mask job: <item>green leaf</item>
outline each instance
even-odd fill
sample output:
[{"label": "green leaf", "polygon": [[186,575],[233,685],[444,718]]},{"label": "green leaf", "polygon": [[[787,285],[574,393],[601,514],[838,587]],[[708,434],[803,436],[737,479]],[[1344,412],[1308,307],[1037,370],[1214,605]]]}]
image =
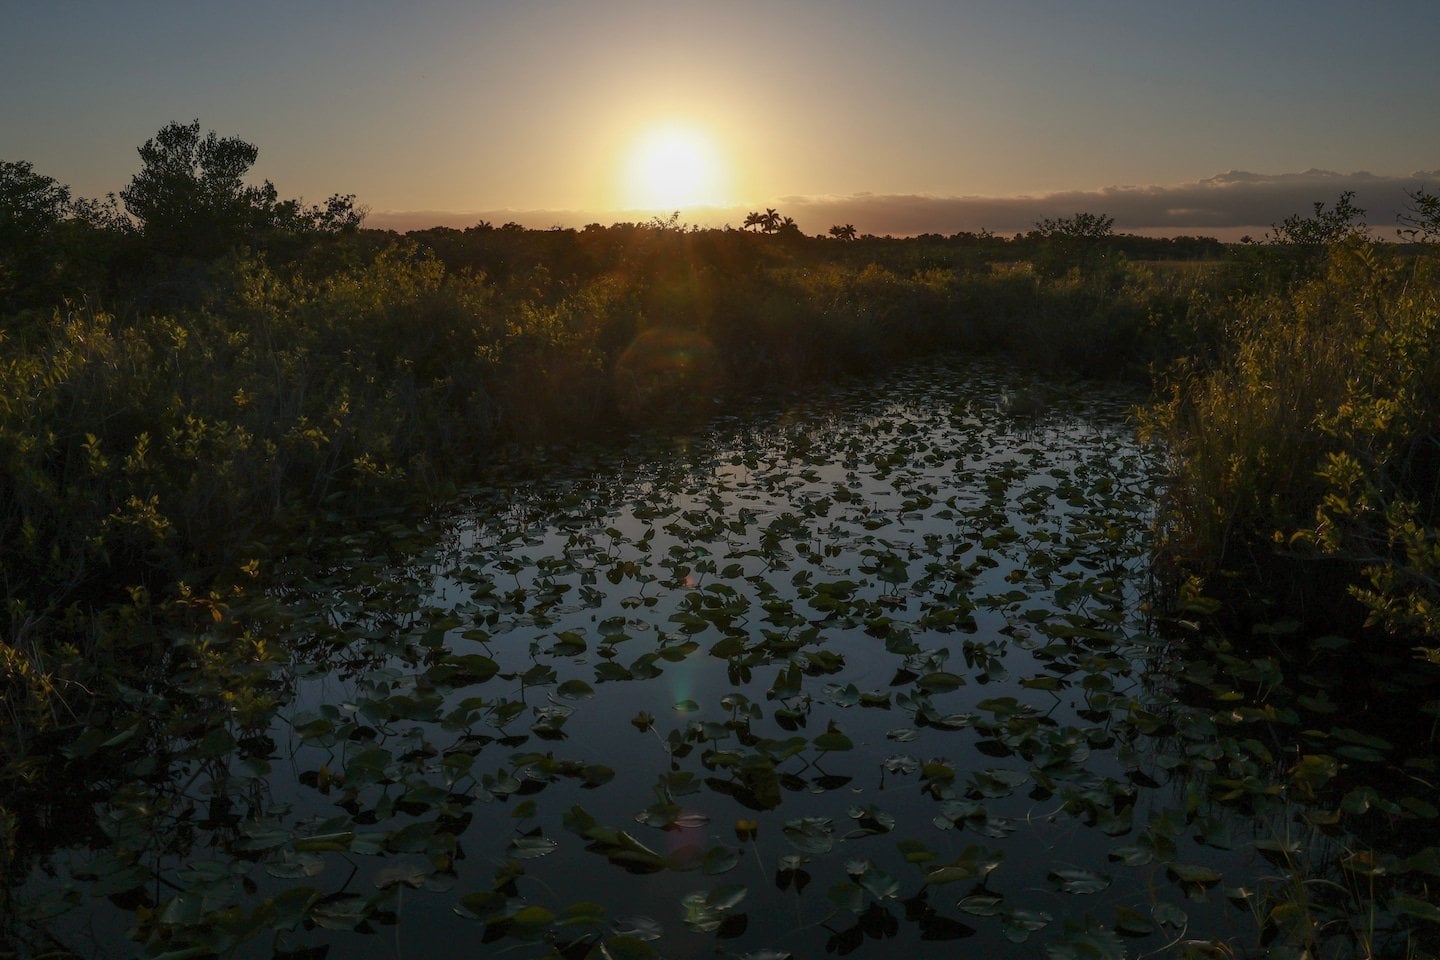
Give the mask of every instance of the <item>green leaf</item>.
[{"label": "green leaf", "polygon": [[719,875],[734,869],[739,863],[741,854],[739,850],[720,846],[716,846],[706,851],[701,866],[704,873],[708,875]]},{"label": "green leaf", "polygon": [[1166,864],[1167,869],[1174,877],[1182,882],[1206,885],[1217,883],[1221,878],[1221,874],[1205,866],[1172,862]]},{"label": "green leaf", "polygon": [[953,690],[963,685],[965,681],[961,676],[948,672],[940,671],[927,674],[919,678],[916,682],[917,686],[926,692],[943,692]]},{"label": "green leaf", "polygon": [[587,683],[578,679],[573,679],[561,683],[555,691],[558,696],[568,699],[588,699],[594,695],[594,689]]},{"label": "green leaf", "polygon": [[1059,887],[1061,891],[1073,894],[1093,894],[1105,890],[1111,883],[1111,878],[1080,868],[1058,868],[1050,871],[1048,875]]},{"label": "green leaf", "polygon": [[783,829],[783,834],[792,846],[804,853],[821,854],[829,852],[834,846],[832,821],[828,818],[807,817],[799,819],[787,821]]},{"label": "green leaf", "polygon": [[1174,904],[1163,901],[1156,904],[1152,911],[1152,917],[1159,924],[1177,929],[1183,929],[1188,922],[1188,917],[1182,909]]},{"label": "green leaf", "polygon": [[1122,904],[1116,907],[1115,931],[1123,935],[1139,937],[1146,936],[1154,932],[1156,928],[1156,923],[1138,911]]},{"label": "green leaf", "polygon": [[558,846],[558,842],[543,836],[524,836],[512,838],[509,848],[509,855],[521,860],[536,859],[547,855],[555,851]]},{"label": "green leaf", "polygon": [[961,899],[958,904],[959,909],[971,915],[985,917],[995,916],[1000,913],[1003,905],[1003,898],[995,895],[981,894],[974,894]]}]

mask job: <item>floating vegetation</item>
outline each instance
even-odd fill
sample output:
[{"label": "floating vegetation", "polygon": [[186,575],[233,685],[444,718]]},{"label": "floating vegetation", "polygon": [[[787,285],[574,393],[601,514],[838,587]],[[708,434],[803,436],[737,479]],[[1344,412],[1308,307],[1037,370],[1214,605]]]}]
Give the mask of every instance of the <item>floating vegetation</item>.
[{"label": "floating vegetation", "polygon": [[890,378],[830,390],[771,419],[723,420],[685,442],[642,438],[609,460],[550,464],[533,483],[502,479],[474,490],[423,548],[392,558],[363,534],[296,561],[280,592],[195,635],[175,636],[165,676],[65,745],[16,847],[29,868],[6,902],[20,955],[289,956],[444,953],[454,943],[493,944],[508,956],[577,958],[893,956],[930,950],[1077,957],[1374,954],[1424,956],[1440,930],[1434,685],[1412,664],[1386,688],[1396,729],[1417,730],[1406,710],[1430,718],[1429,739],[1389,734],[1335,682],[1354,657],[1338,637],[1302,663],[1213,634],[1197,596],[1180,623],[1155,623],[1145,601],[1158,461],[1130,439],[1123,398],[1104,391],[1055,393],[1023,419],[996,408],[1022,388],[993,367],[939,360]]}]

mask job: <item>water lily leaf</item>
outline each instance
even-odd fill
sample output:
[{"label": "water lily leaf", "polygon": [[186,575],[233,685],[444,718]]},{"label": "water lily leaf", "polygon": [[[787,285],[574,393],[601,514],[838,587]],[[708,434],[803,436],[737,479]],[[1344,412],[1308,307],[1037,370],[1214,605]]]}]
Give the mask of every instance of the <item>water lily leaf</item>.
[{"label": "water lily leaf", "polygon": [[340,896],[330,899],[322,900],[311,908],[309,916],[316,924],[327,929],[342,930],[352,930],[365,921],[373,910],[365,899],[355,896]]},{"label": "water lily leaf", "polygon": [[1216,883],[1221,879],[1221,874],[1210,868],[1205,866],[1172,862],[1168,862],[1166,866],[1169,873],[1181,882],[1208,885]]},{"label": "water lily leaf", "polygon": [[736,867],[740,860],[740,851],[722,846],[716,846],[706,851],[701,866],[704,873],[708,875],[719,875],[728,872]]},{"label": "water lily leaf", "polygon": [[1006,909],[1002,915],[1002,926],[1005,936],[1013,943],[1025,943],[1029,938],[1030,934],[1044,927],[1054,919],[1051,915],[1042,911],[1019,909]]},{"label": "water lily leaf", "polygon": [[449,686],[464,684],[478,684],[486,682],[498,674],[500,668],[498,663],[490,658],[477,654],[451,654],[430,670],[432,682]]},{"label": "water lily leaf", "polygon": [[340,852],[349,850],[355,836],[354,832],[349,830],[330,833],[313,835],[308,837],[296,838],[292,846],[296,851],[313,852],[335,851]]},{"label": "water lily leaf", "polygon": [[1414,797],[1402,797],[1399,803],[1400,807],[1412,816],[1421,819],[1431,819],[1440,818],[1440,809],[1430,802]]},{"label": "water lily leaf", "polygon": [[386,848],[393,852],[410,853],[419,853],[428,851],[437,831],[437,825],[432,822],[419,821],[406,826],[390,834],[385,840]]},{"label": "water lily leaf", "polygon": [[601,763],[589,763],[580,768],[580,780],[583,780],[582,786],[587,790],[591,790],[610,782],[615,778],[615,771]]},{"label": "water lily leaf", "polygon": [[986,698],[975,705],[976,709],[992,713],[999,717],[1007,717],[1022,713],[1025,709],[1014,697]]},{"label": "water lily leaf", "polygon": [[504,926],[505,932],[523,939],[536,939],[556,920],[556,914],[544,906],[532,904],[523,907],[506,917],[490,921]]},{"label": "water lily leaf", "polygon": [[373,882],[377,889],[387,889],[391,887],[403,885],[415,889],[420,888],[434,871],[415,864],[399,864],[386,867],[378,872]]},{"label": "water lily leaf", "polygon": [[271,876],[282,879],[297,879],[316,876],[323,871],[325,864],[322,858],[309,853],[298,853],[291,855],[287,852],[282,860],[269,862],[265,867],[265,872]]},{"label": "water lily leaf", "polygon": [[577,679],[573,679],[561,683],[556,690],[557,695],[569,699],[588,699],[594,695],[594,688],[583,681]]},{"label": "water lily leaf", "polygon": [[693,843],[670,849],[666,856],[666,867],[670,870],[677,872],[686,872],[698,869],[702,866],[705,854],[704,848],[699,843]]},{"label": "water lily leaf", "polygon": [[618,918],[613,928],[615,935],[620,937],[642,941],[652,941],[660,939],[663,933],[663,929],[659,923],[650,917],[637,915]]},{"label": "water lily leaf", "polygon": [[1129,907],[1122,904],[1116,907],[1115,931],[1123,935],[1139,937],[1147,936],[1156,930],[1156,924],[1152,919]]},{"label": "water lily leaf", "polygon": [[919,768],[919,762],[916,758],[906,755],[897,755],[886,758],[883,764],[885,770],[891,773],[906,775],[912,773]]},{"label": "water lily leaf", "polygon": [[805,853],[820,854],[829,852],[833,847],[833,822],[828,818],[808,817],[785,822],[783,833],[789,843],[798,850]]},{"label": "water lily leaf", "polygon": [[1061,941],[1046,945],[1046,960],[1126,960],[1128,953],[1124,945],[1115,932],[1089,920],[1084,928],[1068,920]]},{"label": "water lily leaf", "polygon": [[1406,869],[1422,872],[1435,876],[1440,876],[1440,846],[1429,846],[1420,850],[1406,859],[1405,864]]},{"label": "water lily leaf", "polygon": [[179,894],[169,901],[160,912],[160,922],[167,925],[178,926],[191,926],[197,924],[203,915],[204,905],[204,896],[197,891],[186,891]]},{"label": "water lily leaf", "polygon": [[725,885],[710,891],[697,891],[686,895],[682,900],[684,911],[684,922],[693,929],[701,932],[712,933],[718,931],[726,919],[725,913],[741,902],[748,893],[748,888],[742,885]]},{"label": "water lily leaf", "polygon": [[960,900],[958,904],[959,909],[971,915],[986,917],[998,915],[1001,911],[1003,906],[1003,897],[985,894],[973,894]]},{"label": "water lily leaf", "polygon": [[988,769],[972,774],[971,787],[983,796],[990,798],[1002,798],[1011,795],[1017,787],[1028,781],[1030,777],[1027,772],[1007,769]]},{"label": "water lily leaf", "polygon": [[900,888],[900,882],[867,862],[867,869],[859,876],[858,881],[861,887],[877,900],[893,899],[898,896]]},{"label": "water lily leaf", "polygon": [[896,822],[894,816],[871,805],[863,807],[851,807],[847,812],[850,818],[858,821],[856,828],[845,834],[845,839],[857,839],[864,836],[874,835],[888,832],[894,829]]},{"label": "water lily leaf", "polygon": [[852,750],[854,746],[853,742],[846,734],[835,728],[832,723],[832,728],[817,736],[813,741],[817,749],[823,752],[842,752]]},{"label": "water lily leaf", "polygon": [[508,849],[509,855],[519,860],[528,860],[540,858],[554,852],[559,842],[543,836],[523,836],[512,838]]},{"label": "water lily leaf", "polygon": [[565,906],[555,923],[562,926],[579,925],[591,926],[602,924],[606,913],[605,907],[601,904],[589,901],[582,901]]},{"label": "water lily leaf", "polygon": [[79,759],[90,756],[99,750],[123,744],[135,735],[140,725],[136,723],[115,733],[113,727],[88,727],[72,742],[60,750],[67,759]]},{"label": "water lily leaf", "polygon": [[1111,878],[1082,868],[1067,868],[1052,869],[1048,874],[1049,878],[1056,882],[1062,892],[1074,894],[1090,894],[1097,893],[1107,888],[1112,883]]},{"label": "water lily leaf", "polygon": [[1185,912],[1178,905],[1163,901],[1154,906],[1152,913],[1153,919],[1159,924],[1177,929],[1183,929],[1189,921]]},{"label": "water lily leaf", "polygon": [[233,845],[235,849],[253,852],[275,849],[284,845],[291,840],[290,831],[256,822],[247,822],[241,826],[241,837],[237,839]]},{"label": "water lily leaf", "polygon": [[596,682],[616,682],[634,680],[635,676],[628,668],[612,661],[604,661],[595,665]]},{"label": "water lily leaf", "polygon": [[1273,863],[1282,866],[1295,863],[1302,852],[1302,845],[1298,840],[1258,839],[1251,844]]},{"label": "water lily leaf", "polygon": [[959,857],[950,863],[937,866],[926,872],[925,884],[935,885],[973,878],[984,878],[998,867],[1003,856],[999,850],[990,850],[971,844],[964,849]]},{"label": "water lily leaf", "polygon": [[265,901],[257,911],[257,919],[263,919],[264,923],[272,930],[278,931],[290,929],[303,920],[312,905],[321,898],[321,891],[315,887],[300,886],[287,888],[275,896]]},{"label": "water lily leaf", "polygon": [[916,681],[916,685],[927,693],[951,691],[965,684],[964,677],[949,672],[939,671],[930,673],[920,677]]}]

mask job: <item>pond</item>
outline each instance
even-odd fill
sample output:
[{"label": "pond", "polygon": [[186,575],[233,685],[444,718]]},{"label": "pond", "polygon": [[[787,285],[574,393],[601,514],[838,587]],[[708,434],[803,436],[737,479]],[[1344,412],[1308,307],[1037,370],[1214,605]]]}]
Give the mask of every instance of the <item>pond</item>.
[{"label": "pond", "polygon": [[[402,957],[735,957],[1162,956],[1320,943],[1333,956],[1379,940],[1423,947],[1436,852],[1337,829],[1341,816],[1375,814],[1434,832],[1433,741],[1407,753],[1354,718],[1339,721],[1316,664],[1293,692],[1278,659],[1238,651],[1187,620],[1161,628],[1148,613],[1152,516],[1163,463],[1134,442],[1125,414],[1134,399],[1106,387],[1039,385],[995,366],[939,359],[744,417],[721,417],[683,437],[642,437],[601,457],[529,460],[473,492],[408,548],[376,552],[366,531],[293,568],[267,603],[229,613],[230,631],[179,637],[161,683],[133,693],[134,718],[69,745],[66,755],[109,772],[86,802],[94,822],[46,851],[15,900],[36,956],[49,943],[83,956]],[[1373,877],[1411,877],[1378,901]]]}]

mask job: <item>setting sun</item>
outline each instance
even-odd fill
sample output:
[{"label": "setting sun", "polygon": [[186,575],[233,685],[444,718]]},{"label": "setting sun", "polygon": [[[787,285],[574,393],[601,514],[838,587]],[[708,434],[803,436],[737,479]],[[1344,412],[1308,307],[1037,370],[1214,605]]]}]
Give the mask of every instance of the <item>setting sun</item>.
[{"label": "setting sun", "polygon": [[724,199],[724,172],[716,149],[710,138],[698,131],[686,127],[671,126],[651,130],[638,139],[629,152],[625,166],[624,204],[631,209],[662,209],[719,203]]}]

